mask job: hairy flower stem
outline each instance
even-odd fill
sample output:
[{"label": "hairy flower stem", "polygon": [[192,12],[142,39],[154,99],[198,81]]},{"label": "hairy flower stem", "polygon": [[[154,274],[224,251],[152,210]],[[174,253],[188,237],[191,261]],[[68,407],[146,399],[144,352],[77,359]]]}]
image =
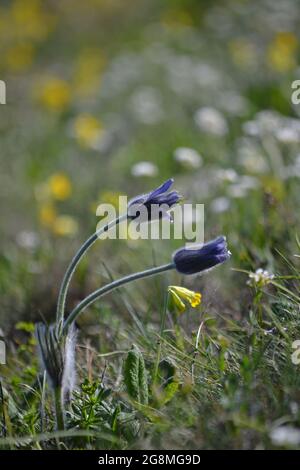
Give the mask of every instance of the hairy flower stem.
[{"label": "hairy flower stem", "polygon": [[56,413],[56,420],[57,430],[59,431],[64,430],[65,426],[64,413],[63,403],[62,394],[62,389],[60,386],[54,389],[55,415]]},{"label": "hairy flower stem", "polygon": [[96,300],[106,294],[126,284],[139,279],[152,276],[175,268],[174,263],[169,263],[164,265],[129,275],[122,278],[114,281],[98,289],[92,293],[80,302],[73,310],[65,321],[62,332],[67,333],[69,326],[75,321],[79,314]]},{"label": "hairy flower stem", "polygon": [[76,268],[83,256],[88,250],[97,240],[99,236],[109,230],[123,221],[127,219],[127,214],[125,214],[110,222],[106,225],[102,227],[89,237],[86,241],[80,248],[75,255],[71,261],[66,271],[61,285],[59,294],[58,298],[56,318],[56,325],[57,331],[60,335],[62,332],[66,299],[68,288],[73,275]]}]

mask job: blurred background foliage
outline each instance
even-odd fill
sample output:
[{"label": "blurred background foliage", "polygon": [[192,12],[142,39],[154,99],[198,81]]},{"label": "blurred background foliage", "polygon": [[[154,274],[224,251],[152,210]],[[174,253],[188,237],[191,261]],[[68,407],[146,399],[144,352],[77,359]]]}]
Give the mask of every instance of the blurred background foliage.
[{"label": "blurred background foliage", "polygon": [[[80,317],[77,360],[78,382],[85,380],[73,398],[70,428],[111,432],[109,446],[126,447],[135,439],[136,448],[258,448],[300,446],[299,372],[291,360],[291,342],[300,337],[299,310],[299,247],[296,236],[299,225],[300,129],[300,106],[291,102],[291,83],[300,77],[299,1],[203,0],[0,0],[0,79],[6,81],[7,105],[0,105],[1,201],[0,252],[0,339],[4,336],[8,354],[7,366],[0,366],[4,381],[3,410],[7,404],[7,421],[1,430],[16,436],[33,436],[44,431],[41,401],[51,430],[54,426],[51,401],[44,400],[44,389],[34,387],[39,364],[35,355],[34,322],[44,319],[53,322],[59,285],[72,254],[97,226],[96,208],[101,202],[117,205],[119,195],[133,196],[148,191],[173,175],[176,187],[188,202],[205,203],[205,240],[225,233],[232,255],[231,261],[202,277],[181,277],[175,273],[137,283],[98,302]],[[185,242],[178,240],[128,240],[99,241],[81,264],[69,290],[68,309],[109,279],[169,261],[172,251]],[[149,379],[150,409],[135,408],[124,392],[122,370],[124,359],[133,342],[142,352],[144,377]],[[166,336],[159,339],[160,317],[167,285],[184,285],[202,294],[202,305],[179,316],[168,311]],[[86,436],[67,442],[72,447],[107,448],[107,441]],[[157,357],[157,340],[163,343],[157,391],[149,378]],[[289,276],[278,280],[278,290],[270,282],[273,276]],[[230,268],[255,271],[247,281],[245,274]],[[186,222],[192,226],[195,216],[192,210]],[[123,423],[133,414],[130,431]],[[111,392],[113,398],[103,404],[101,400]],[[95,411],[86,414],[92,402]],[[32,446],[40,449],[38,440]]]},{"label": "blurred background foliage", "polygon": [[[1,327],[8,332],[17,320],[35,320],[42,317],[52,319],[59,284],[68,261],[78,246],[97,226],[96,207],[102,202],[116,203],[119,194],[135,195],[150,189],[171,176],[175,177],[177,187],[188,200],[205,204],[205,238],[226,233],[233,254],[232,267],[253,269],[259,266],[283,273],[286,267],[277,252],[282,252],[288,256],[296,251],[295,232],[299,219],[300,133],[299,106],[291,104],[291,82],[299,77],[299,8],[296,0],[282,2],[237,0],[221,1],[179,0],[98,0],[80,1],[2,0],[0,7],[0,77],[7,83],[7,104],[0,108],[1,167],[0,182],[1,205],[0,312]],[[71,289],[70,306],[108,278],[103,261],[115,276],[143,268],[162,260],[167,262],[173,250],[181,241],[100,241],[93,249],[88,261],[83,262]],[[187,280],[188,285],[204,293],[203,301],[208,309],[215,307],[239,318],[247,313],[245,300],[249,294],[244,278],[230,271],[228,266],[219,269],[214,278]],[[131,300],[143,317],[150,308],[157,312],[166,283],[147,282],[149,289],[135,288]],[[126,318],[126,307],[114,305]]]}]

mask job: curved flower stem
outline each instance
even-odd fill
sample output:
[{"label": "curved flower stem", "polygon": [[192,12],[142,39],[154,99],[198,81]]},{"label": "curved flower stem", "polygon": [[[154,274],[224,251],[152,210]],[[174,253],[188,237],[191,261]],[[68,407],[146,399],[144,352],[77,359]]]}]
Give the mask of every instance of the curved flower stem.
[{"label": "curved flower stem", "polygon": [[80,302],[73,310],[65,321],[62,332],[66,333],[69,327],[75,320],[79,314],[96,300],[102,296],[123,285],[139,279],[155,275],[169,270],[174,269],[175,266],[173,262],[164,265],[139,272],[126,276],[120,279],[114,281],[98,289],[92,293]]},{"label": "curved flower stem", "polygon": [[125,214],[110,222],[106,225],[102,227],[87,239],[77,252],[71,261],[66,271],[61,285],[59,294],[58,299],[56,317],[56,326],[58,333],[61,333],[63,325],[64,317],[64,313],[67,293],[69,285],[75,270],[78,264],[83,256],[88,250],[97,240],[100,235],[109,230],[109,229],[127,219],[127,214]]},{"label": "curved flower stem", "polygon": [[163,339],[166,322],[166,318],[167,314],[169,299],[169,292],[165,293],[165,298],[164,305],[161,319],[160,336],[160,337],[157,344],[157,353],[153,374],[153,385],[155,385],[157,380],[159,366],[160,362],[162,346],[162,339]]}]

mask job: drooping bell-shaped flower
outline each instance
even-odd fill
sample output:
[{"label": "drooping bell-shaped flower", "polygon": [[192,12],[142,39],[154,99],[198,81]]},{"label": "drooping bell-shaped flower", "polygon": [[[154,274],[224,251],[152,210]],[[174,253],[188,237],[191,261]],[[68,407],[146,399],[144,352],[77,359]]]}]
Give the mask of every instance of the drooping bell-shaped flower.
[{"label": "drooping bell-shaped flower", "polygon": [[198,248],[182,248],[176,251],[173,255],[173,261],[177,271],[183,274],[195,274],[209,269],[228,260],[231,254],[227,248],[226,237],[221,236],[207,243]]}]

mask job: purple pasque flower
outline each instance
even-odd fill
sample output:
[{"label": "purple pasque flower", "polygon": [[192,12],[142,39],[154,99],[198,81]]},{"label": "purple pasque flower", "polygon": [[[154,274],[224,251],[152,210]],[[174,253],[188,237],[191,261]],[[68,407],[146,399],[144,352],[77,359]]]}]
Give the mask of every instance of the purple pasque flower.
[{"label": "purple pasque flower", "polygon": [[147,221],[158,219],[164,217],[169,217],[168,210],[176,204],[178,203],[181,198],[180,194],[176,191],[172,191],[168,192],[174,181],[171,177],[156,189],[145,194],[139,195],[130,200],[128,204],[128,217],[132,219],[139,217],[141,217],[142,221],[149,220]]},{"label": "purple pasque flower", "polygon": [[177,271],[183,274],[194,274],[211,268],[226,261],[226,260],[230,258],[231,253],[227,248],[226,237],[220,235],[219,237],[203,245],[199,248],[182,248],[176,251],[173,255],[173,261]]}]

